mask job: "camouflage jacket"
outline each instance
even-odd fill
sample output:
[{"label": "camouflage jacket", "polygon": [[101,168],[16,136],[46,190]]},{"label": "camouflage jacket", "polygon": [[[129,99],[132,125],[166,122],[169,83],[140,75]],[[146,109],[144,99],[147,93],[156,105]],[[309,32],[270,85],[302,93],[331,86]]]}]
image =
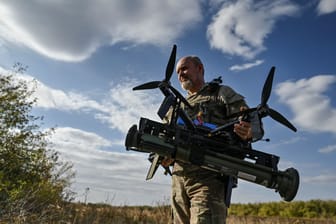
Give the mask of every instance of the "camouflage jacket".
[{"label": "camouflage jacket", "polygon": [[230,120],[226,118],[234,113],[239,112],[242,106],[248,107],[245,101],[243,96],[237,93],[231,88],[229,86],[214,84],[216,85],[212,85],[208,83],[201,90],[195,94],[187,96],[187,100],[192,107],[191,109],[187,108],[185,109],[187,113],[193,120],[198,118],[205,122],[212,123],[216,125],[222,125],[228,122]]},{"label": "camouflage jacket", "polygon": [[[187,96],[187,100],[193,108],[185,108],[185,110],[192,120],[200,120],[203,122],[211,123],[219,126],[224,124],[230,121],[227,117],[231,115],[240,111],[240,107],[248,107],[245,101],[243,96],[237,93],[231,88],[228,86],[216,84],[208,83],[202,87],[202,89],[195,94],[189,95]],[[174,172],[183,171],[184,175],[188,173],[192,176],[195,175],[194,171],[201,169],[201,168],[193,165],[180,162],[175,162],[174,168]]]}]

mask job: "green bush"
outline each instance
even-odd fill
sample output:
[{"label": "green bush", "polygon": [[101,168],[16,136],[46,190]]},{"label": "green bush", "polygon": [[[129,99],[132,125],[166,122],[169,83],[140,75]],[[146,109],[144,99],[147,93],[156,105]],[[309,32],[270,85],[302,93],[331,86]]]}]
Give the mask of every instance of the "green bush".
[{"label": "green bush", "polygon": [[311,200],[309,201],[304,201],[282,202],[275,202],[248,204],[232,204],[229,210],[229,215],[240,216],[248,216],[271,217],[280,217],[291,218],[295,217],[302,218],[329,218],[336,219],[336,201],[332,200]]},{"label": "green bush", "polygon": [[34,91],[29,82],[18,79],[18,75],[25,70],[19,63],[10,74],[0,74],[0,220],[7,220],[14,222],[23,219],[29,214],[38,214],[38,217],[47,212],[49,208],[59,207],[63,201],[71,199],[71,193],[68,189],[70,181],[74,174],[72,170],[72,165],[66,162],[60,162],[58,153],[49,149],[48,137],[52,134],[53,129],[42,131],[40,127],[43,118],[31,115],[31,111],[36,99],[32,99],[32,95]]}]

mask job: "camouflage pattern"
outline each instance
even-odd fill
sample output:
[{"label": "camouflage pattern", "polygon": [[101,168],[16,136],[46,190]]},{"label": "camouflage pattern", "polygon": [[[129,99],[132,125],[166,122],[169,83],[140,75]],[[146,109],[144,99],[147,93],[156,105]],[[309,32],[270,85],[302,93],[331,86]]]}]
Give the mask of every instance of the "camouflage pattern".
[{"label": "camouflage pattern", "polygon": [[225,183],[220,179],[216,173],[188,164],[175,163],[175,167],[183,166],[180,171],[174,171],[172,179],[172,207],[174,224],[185,224],[189,223],[196,224],[214,224],[225,223],[227,209],[224,202],[225,192]]},{"label": "camouflage pattern", "polygon": [[215,86],[205,85],[197,94],[191,95],[187,97],[188,102],[194,107],[190,109],[185,108],[189,116],[193,119],[195,119],[197,115],[202,114],[202,118],[204,122],[212,123],[218,125],[222,125],[230,121],[225,117],[240,111],[241,106],[247,106],[244,100],[244,97],[235,92],[233,89],[227,86]]},{"label": "camouflage pattern", "polygon": [[[203,169],[193,165],[176,161],[174,165],[172,180],[172,224],[221,224],[226,223],[227,209],[224,199],[226,187],[227,183],[217,173]],[[239,112],[241,106],[247,106],[242,96],[236,93],[229,87],[225,86],[215,87],[206,84],[197,94],[186,97],[188,101],[193,107],[193,109],[186,110],[189,115],[192,119],[200,119],[205,122],[213,123],[219,125],[224,124],[229,121],[224,118],[233,113]]]}]

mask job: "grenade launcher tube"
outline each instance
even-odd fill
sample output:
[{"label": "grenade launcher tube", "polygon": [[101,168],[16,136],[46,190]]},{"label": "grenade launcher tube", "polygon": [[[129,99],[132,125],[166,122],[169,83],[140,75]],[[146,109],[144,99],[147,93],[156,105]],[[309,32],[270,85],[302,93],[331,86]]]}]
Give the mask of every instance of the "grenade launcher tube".
[{"label": "grenade launcher tube", "polygon": [[195,150],[182,147],[169,142],[164,137],[160,137],[145,133],[139,133],[135,124],[129,131],[126,138],[126,149],[142,152],[151,153],[153,152],[165,157],[173,158],[177,160],[197,165],[205,169],[211,170],[226,175],[230,175],[247,181],[273,189],[277,192],[279,192],[281,196],[285,201],[289,201],[293,200],[297,192],[299,184],[299,175],[296,169],[290,168],[284,171],[280,171],[258,164],[253,163],[222,153],[215,152],[205,148],[202,152],[202,158],[196,162],[192,162],[193,153],[199,153],[201,150]]}]

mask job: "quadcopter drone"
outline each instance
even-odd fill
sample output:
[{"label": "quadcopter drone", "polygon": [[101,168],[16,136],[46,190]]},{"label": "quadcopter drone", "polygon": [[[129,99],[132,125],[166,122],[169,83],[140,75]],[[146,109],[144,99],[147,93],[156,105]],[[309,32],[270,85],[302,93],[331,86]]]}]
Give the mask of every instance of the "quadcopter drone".
[{"label": "quadcopter drone", "polygon": [[[269,107],[267,103],[271,93],[273,80],[275,71],[275,67],[271,68],[264,85],[261,96],[261,103],[256,107],[247,109],[231,115],[232,121],[222,126],[217,126],[213,124],[200,124],[190,118],[184,109],[192,107],[179,91],[171,85],[170,79],[174,71],[176,56],[176,45],[174,45],[167,65],[164,79],[161,81],[153,81],[142,84],[133,88],[133,90],[143,90],[159,88],[165,97],[157,113],[162,120],[166,117],[169,111],[170,118],[168,123],[162,123],[150,120],[146,118],[141,118],[139,124],[139,130],[136,124],[130,128],[126,137],[125,143],[126,149],[141,152],[150,153],[150,160],[152,163],[147,175],[147,180],[153,177],[163,158],[172,158],[179,161],[187,162],[218,173],[241,179],[273,189],[286,201],[292,201],[296,195],[299,185],[299,172],[294,168],[289,168],[284,171],[278,170],[278,164],[280,157],[253,149],[251,144],[243,144],[233,137],[232,133],[233,125],[239,122],[239,117],[248,120],[251,124],[254,142],[262,140],[264,132],[261,121],[264,117],[268,116],[295,132],[298,131],[285,117],[275,110]],[[165,167],[166,173],[170,173],[169,168]],[[215,82],[220,83],[221,79],[216,79]]]}]

